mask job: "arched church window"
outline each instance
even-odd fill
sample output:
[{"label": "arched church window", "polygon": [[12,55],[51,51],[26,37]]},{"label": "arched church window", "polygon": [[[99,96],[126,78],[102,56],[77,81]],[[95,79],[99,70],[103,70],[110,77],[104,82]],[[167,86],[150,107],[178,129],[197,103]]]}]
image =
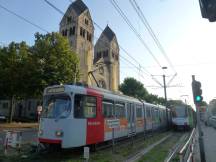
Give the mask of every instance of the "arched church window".
[{"label": "arched church window", "polygon": [[102,76],[104,73],[104,68],[102,67],[99,68],[99,72]]}]

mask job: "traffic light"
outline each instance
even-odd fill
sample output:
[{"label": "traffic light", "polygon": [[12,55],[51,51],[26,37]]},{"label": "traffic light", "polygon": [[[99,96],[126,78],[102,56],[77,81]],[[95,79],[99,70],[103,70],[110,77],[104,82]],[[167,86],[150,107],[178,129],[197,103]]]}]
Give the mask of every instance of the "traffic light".
[{"label": "traffic light", "polygon": [[214,0],[199,0],[200,7],[201,13],[203,18],[207,18],[210,22],[215,22],[216,20],[216,1]]},{"label": "traffic light", "polygon": [[201,83],[198,81],[194,80],[193,82],[192,80],[192,88],[193,92],[194,102],[195,104],[199,104],[202,103],[203,99],[202,94]]}]

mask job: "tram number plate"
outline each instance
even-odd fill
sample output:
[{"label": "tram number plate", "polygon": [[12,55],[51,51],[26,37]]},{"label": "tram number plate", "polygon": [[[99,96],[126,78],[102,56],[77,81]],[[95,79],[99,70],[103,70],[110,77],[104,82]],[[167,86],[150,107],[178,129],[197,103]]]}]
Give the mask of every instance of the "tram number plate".
[{"label": "tram number plate", "polygon": [[110,120],[107,120],[107,124],[109,128],[115,128],[120,127],[120,123],[119,119],[114,119]]}]

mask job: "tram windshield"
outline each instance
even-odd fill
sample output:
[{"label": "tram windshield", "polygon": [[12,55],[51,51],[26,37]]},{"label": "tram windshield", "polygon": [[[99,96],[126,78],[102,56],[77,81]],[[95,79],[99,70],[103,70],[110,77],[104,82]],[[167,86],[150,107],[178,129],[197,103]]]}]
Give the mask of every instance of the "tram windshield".
[{"label": "tram windshield", "polygon": [[187,115],[187,110],[185,106],[176,106],[173,112],[172,113],[173,117],[181,117],[179,118],[183,117],[186,117]]},{"label": "tram windshield", "polygon": [[42,117],[47,118],[57,118],[55,119],[62,118],[67,118],[65,117],[69,116],[71,109],[71,100],[69,96],[64,94],[65,95],[61,94],[62,95],[57,94],[59,95],[47,95],[44,97],[44,101],[43,108]]}]

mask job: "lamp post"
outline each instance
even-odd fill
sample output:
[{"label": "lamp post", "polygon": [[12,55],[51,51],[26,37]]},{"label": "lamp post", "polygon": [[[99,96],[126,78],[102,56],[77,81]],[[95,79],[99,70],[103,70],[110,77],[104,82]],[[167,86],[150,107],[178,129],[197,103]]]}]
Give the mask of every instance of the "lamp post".
[{"label": "lamp post", "polygon": [[[163,76],[163,82],[164,92],[165,100],[166,114],[167,126],[169,127],[168,113],[167,104],[167,97],[166,84],[166,77],[164,73]],[[162,67],[163,70],[167,69],[167,67]]]}]

